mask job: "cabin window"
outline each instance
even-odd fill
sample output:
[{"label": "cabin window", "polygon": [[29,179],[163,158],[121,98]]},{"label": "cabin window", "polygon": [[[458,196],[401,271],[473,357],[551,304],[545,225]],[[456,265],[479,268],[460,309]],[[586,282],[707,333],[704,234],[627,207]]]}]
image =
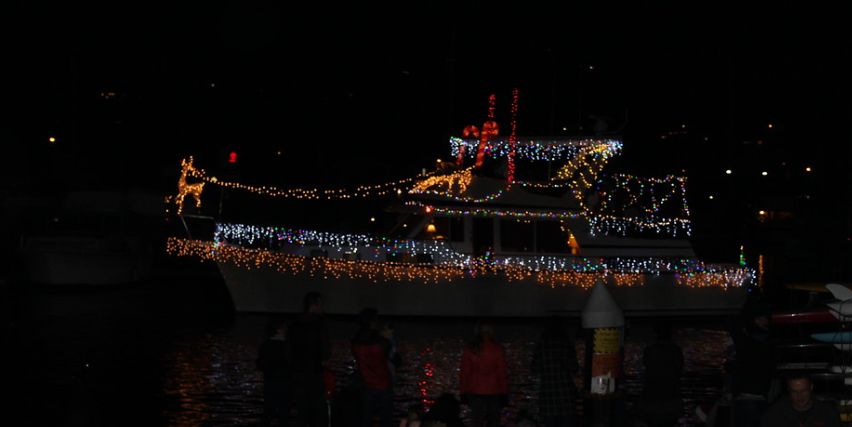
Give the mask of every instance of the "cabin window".
[{"label": "cabin window", "polygon": [[450,227],[449,236],[451,241],[458,242],[464,242],[464,217],[451,217],[450,220]]},{"label": "cabin window", "polygon": [[560,222],[556,221],[536,221],[537,245],[538,252],[560,253],[573,253],[572,249],[568,241],[569,239],[568,233],[564,230]]},{"label": "cabin window", "polygon": [[460,217],[434,217],[424,227],[418,238],[422,239],[437,240],[448,240],[456,242],[460,242],[464,241],[464,220]]},{"label": "cabin window", "polygon": [[430,236],[429,237],[435,240],[443,240],[447,238],[449,234],[450,230],[450,218],[446,217],[435,217],[430,224],[434,225],[434,230],[431,226],[427,225],[427,232]]},{"label": "cabin window", "polygon": [[533,221],[524,220],[500,219],[500,225],[501,247],[502,251],[513,252],[533,252],[535,243],[535,230]]},{"label": "cabin window", "polygon": [[493,233],[493,219],[489,218],[473,218],[473,234],[472,239],[474,253],[478,255],[484,254],[486,250],[493,251],[494,236]]}]

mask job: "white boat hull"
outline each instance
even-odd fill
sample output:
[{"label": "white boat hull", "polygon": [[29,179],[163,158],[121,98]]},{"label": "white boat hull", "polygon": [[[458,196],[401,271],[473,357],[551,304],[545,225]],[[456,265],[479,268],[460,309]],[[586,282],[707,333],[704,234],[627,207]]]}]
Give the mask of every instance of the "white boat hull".
[{"label": "white boat hull", "polygon": [[[301,311],[302,298],[307,292],[317,291],[324,295],[324,310],[330,314],[352,315],[367,307],[375,307],[382,315],[398,316],[539,317],[560,313],[577,314],[584,306],[590,291],[572,285],[554,288],[529,280],[507,282],[504,278],[492,276],[430,284],[418,282],[384,282],[374,283],[365,279],[326,279],[305,274],[292,275],[281,273],[269,267],[247,269],[219,261],[219,268],[232,297],[236,310],[240,312],[264,312],[295,313]],[[645,285],[629,287],[609,286],[610,292],[627,315],[714,315],[734,313],[741,308],[746,298],[746,290],[741,288],[724,289],[716,287],[696,288],[674,285],[673,275],[647,276]]]}]

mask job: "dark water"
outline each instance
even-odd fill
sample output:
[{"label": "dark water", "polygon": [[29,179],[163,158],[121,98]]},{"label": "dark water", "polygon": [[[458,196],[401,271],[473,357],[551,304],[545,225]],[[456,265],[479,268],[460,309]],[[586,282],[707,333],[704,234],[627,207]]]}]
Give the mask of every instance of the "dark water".
[{"label": "dark water", "polygon": [[[227,296],[220,281],[169,277],[152,283],[119,288],[48,289],[6,284],[4,306],[3,378],[13,397],[7,402],[21,425],[163,425],[183,426],[256,425],[262,410],[262,378],[255,369],[255,356],[266,326],[266,315],[229,315]],[[395,402],[398,413],[414,402],[427,402],[443,392],[457,393],[458,366],[463,342],[473,329],[473,320],[445,319],[394,319],[403,364],[398,373]],[[682,387],[687,409],[682,425],[698,425],[693,414],[696,402],[713,401],[722,391],[721,367],[730,341],[721,320],[679,321],[675,326],[675,341],[683,347],[686,363]],[[504,422],[509,425],[522,407],[536,414],[536,380],[529,372],[529,361],[534,342],[540,331],[538,322],[527,320],[496,321],[497,336],[508,352],[510,379],[510,406],[504,410]],[[641,350],[651,337],[649,320],[634,320],[627,329],[625,370],[628,408],[641,391]],[[340,387],[344,387],[352,369],[348,340],[355,331],[355,322],[347,319],[332,319],[333,365]],[[581,339],[577,347],[581,364],[584,347]]]}]

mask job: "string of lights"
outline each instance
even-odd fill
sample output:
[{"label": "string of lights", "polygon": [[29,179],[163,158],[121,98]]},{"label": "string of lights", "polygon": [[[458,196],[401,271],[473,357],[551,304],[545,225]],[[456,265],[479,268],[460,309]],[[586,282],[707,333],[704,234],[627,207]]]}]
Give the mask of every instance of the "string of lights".
[{"label": "string of lights", "polygon": [[680,235],[690,236],[692,232],[691,221],[687,219],[675,218],[654,218],[622,217],[606,215],[593,214],[589,212],[511,210],[481,207],[456,208],[425,205],[419,202],[409,201],[406,205],[422,208],[425,212],[443,216],[511,218],[521,220],[564,220],[580,218],[586,218],[589,222],[592,235],[618,235],[625,236],[630,231],[649,232],[655,232],[659,234],[667,234],[673,237]]},{"label": "string of lights", "polygon": [[691,220],[679,218],[633,217],[622,217],[598,214],[596,215],[585,215],[590,224],[593,235],[601,234],[606,235],[617,235],[626,236],[630,231],[649,232],[654,232],[660,234],[666,234],[676,238],[679,234],[688,236],[692,234]]},{"label": "string of lights", "polygon": [[[574,158],[583,148],[592,147],[601,147],[600,151],[609,152],[611,156],[619,153],[623,145],[619,140],[611,139],[595,139],[591,138],[575,139],[547,140],[523,139],[517,138],[515,157],[533,161],[559,161]],[[451,155],[456,156],[473,157],[475,152],[478,147],[479,141],[474,139],[465,139],[457,137],[450,137]],[[489,155],[495,158],[507,157],[511,151],[511,145],[509,139],[496,138],[488,141]]]},{"label": "string of lights", "polygon": [[431,191],[439,191],[433,187],[444,187],[444,193],[451,194],[460,194],[466,191],[473,179],[472,168],[469,167],[462,170],[445,175],[439,175],[430,177],[417,182],[409,191],[410,194],[414,194],[425,193]]},{"label": "string of lights", "polygon": [[[227,188],[242,190],[265,196],[280,198],[288,198],[314,200],[327,199],[327,200],[378,197],[386,196],[395,194],[399,195],[408,190],[419,180],[424,179],[423,175],[406,178],[395,181],[371,185],[360,185],[353,188],[332,188],[328,189],[314,188],[296,188],[282,189],[271,186],[258,186],[248,185],[237,182],[219,180],[217,177],[209,175],[205,170],[198,168],[189,169],[189,175],[204,182]],[[424,176],[429,177],[438,172],[434,171]]]},{"label": "string of lights", "polygon": [[495,121],[496,99],[496,94],[491,94],[488,99],[489,103],[488,114],[488,119],[483,124],[480,130],[479,143],[477,148],[475,166],[476,168],[480,168],[483,164],[486,153],[490,154],[490,148],[488,142],[490,137],[496,137],[499,133],[499,124]]},{"label": "string of lights", "polygon": [[[241,224],[217,223],[213,242],[243,246],[261,246],[267,249],[273,249],[278,242],[314,248],[333,249],[340,253],[349,253],[354,249],[365,248],[384,254],[398,254],[403,253],[432,255],[435,263],[462,266],[472,263],[472,256],[457,252],[448,242],[441,240],[401,240],[378,237],[365,234],[352,234],[325,232],[312,230],[295,230],[278,227]],[[488,262],[503,267],[519,266],[535,271],[575,271],[584,272],[615,271],[621,273],[636,273],[659,274],[667,272],[687,272],[702,271],[706,268],[705,264],[695,259],[687,258],[659,258],[653,257],[633,258],[611,257],[612,258],[537,255],[521,256],[504,256],[496,257],[489,255]]]},{"label": "string of lights", "polygon": [[222,223],[217,223],[213,240],[217,243],[225,243],[243,246],[264,246],[268,248],[273,248],[281,243],[304,246],[328,248],[341,252],[347,252],[356,249],[371,249],[379,253],[388,254],[392,253],[425,254],[431,255],[445,263],[465,264],[470,257],[454,250],[448,242],[443,240],[406,240],[385,238],[363,234],[348,234],[299,229],[295,230],[280,227]]},{"label": "string of lights", "polygon": [[[656,215],[666,203],[675,197],[679,197],[680,207],[680,215],[684,218],[690,217],[686,194],[686,177],[668,175],[662,178],[648,177],[643,177],[627,174],[616,174],[611,176],[613,189],[603,194],[599,212],[612,212],[616,210],[615,205],[619,206],[618,210],[623,211],[632,207],[640,209],[647,215]],[[621,195],[625,199],[620,203],[615,203]]]},{"label": "string of lights", "polygon": [[586,192],[593,184],[597,182],[597,176],[611,157],[619,153],[620,146],[602,145],[592,145],[581,148],[575,157],[568,160],[565,165],[558,170],[554,180],[569,182],[569,187],[584,210],[588,210],[585,203],[585,196]]},{"label": "string of lights", "polygon": [[[596,270],[536,270],[527,265],[508,264],[500,260],[490,260],[486,257],[472,259],[465,265],[353,260],[328,257],[311,257],[205,241],[168,238],[166,250],[170,255],[199,257],[203,260],[230,263],[240,268],[251,269],[267,267],[282,273],[295,274],[305,274],[326,279],[362,279],[374,282],[418,282],[433,284],[488,275],[501,275],[511,282],[532,279],[538,283],[553,287],[576,286],[588,288],[598,281],[612,278],[617,285],[634,286],[644,284],[643,276],[660,274],[658,273],[619,271],[606,267]],[[713,266],[707,267],[699,263],[700,269],[674,271],[677,285],[693,287],[720,287],[743,286],[753,281],[754,273],[751,269],[725,268]]]},{"label": "string of lights", "polygon": [[519,97],[519,92],[518,88],[514,88],[512,92],[511,117],[511,121],[510,123],[511,127],[509,139],[508,165],[507,170],[507,182],[510,184],[514,182],[515,174],[515,158],[517,142],[517,117]]},{"label": "string of lights", "polygon": [[510,218],[526,220],[540,219],[545,220],[561,220],[578,218],[582,216],[580,212],[564,211],[542,211],[520,210],[509,210],[496,208],[480,207],[456,208],[426,205],[420,202],[410,201],[405,205],[421,208],[427,213],[431,213],[442,216],[468,216]]}]

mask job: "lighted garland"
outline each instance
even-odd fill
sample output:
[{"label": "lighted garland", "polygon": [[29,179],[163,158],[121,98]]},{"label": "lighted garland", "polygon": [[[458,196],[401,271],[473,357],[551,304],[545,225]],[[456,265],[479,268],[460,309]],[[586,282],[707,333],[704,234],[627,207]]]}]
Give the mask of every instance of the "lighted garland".
[{"label": "lighted garland", "polygon": [[[517,139],[515,157],[535,161],[560,161],[576,157],[584,148],[597,147],[601,152],[605,152],[610,157],[620,152],[623,145],[618,139],[596,139],[590,138],[550,140],[532,139]],[[475,139],[466,139],[455,137],[450,137],[451,155],[456,156],[462,155],[470,158],[474,157],[479,141]],[[495,158],[506,157],[511,153],[511,143],[508,139],[499,138],[490,139],[488,143],[489,155]]]},{"label": "lighted garland", "polygon": [[515,158],[517,143],[517,118],[519,95],[519,90],[515,87],[512,92],[511,117],[511,126],[509,140],[509,151],[507,156],[508,160],[507,173],[507,182],[510,184],[514,182],[515,178]]},{"label": "lighted garland", "polygon": [[511,210],[487,207],[476,207],[458,208],[426,205],[420,202],[410,201],[406,205],[423,209],[424,213],[442,216],[461,217],[478,217],[509,218],[519,220],[558,220],[562,221],[570,219],[585,218],[589,223],[592,235],[619,235],[623,236],[633,231],[646,232],[655,232],[659,234],[667,234],[673,237],[680,235],[690,236],[692,232],[691,220],[678,218],[634,217],[624,217],[595,214],[587,209],[581,212],[571,211],[547,211]]},{"label": "lighted garland", "polygon": [[[252,225],[217,223],[213,243],[224,243],[241,246],[257,246],[261,249],[273,248],[276,242],[285,242],[289,244],[314,248],[332,249],[340,253],[350,253],[354,249],[371,249],[377,254],[431,254],[435,264],[451,265],[466,267],[483,261],[457,251],[447,242],[442,240],[431,241],[403,240],[381,238],[363,234],[349,234],[325,232],[310,230],[295,230],[277,227],[262,227]],[[583,273],[610,271],[621,274],[648,274],[657,275],[669,272],[680,273],[689,273],[706,271],[711,268],[700,261],[692,258],[661,258],[657,257],[625,258],[620,257],[614,258],[534,255],[524,256],[505,256],[495,257],[490,255],[483,260],[493,267],[508,269],[516,267],[536,272],[543,271],[573,271]]]},{"label": "lighted garland", "polygon": [[586,210],[585,199],[586,192],[597,181],[597,177],[610,158],[619,152],[608,145],[594,145],[585,147],[578,152],[577,156],[571,159],[563,166],[558,170],[554,180],[559,181],[559,180],[568,181],[570,189],[582,207]]},{"label": "lighted garland", "polygon": [[510,218],[524,220],[562,220],[579,218],[583,214],[572,211],[541,211],[519,210],[509,210],[485,207],[456,208],[435,206],[428,206],[419,202],[409,201],[405,205],[423,208],[425,212],[443,216],[472,216],[485,217]]},{"label": "lighted garland", "polygon": [[[204,182],[227,188],[243,190],[270,197],[315,200],[327,200],[378,197],[400,194],[413,186],[418,180],[422,180],[423,176],[410,177],[391,182],[382,183],[373,185],[362,185],[351,188],[322,189],[318,188],[298,188],[282,189],[271,186],[255,186],[234,182],[220,180],[214,176],[210,176],[204,169],[193,168],[188,171],[190,176],[197,178]],[[424,176],[430,176],[438,172],[432,172]]]},{"label": "lighted garland", "polygon": [[473,179],[472,167],[449,174],[430,177],[420,181],[409,191],[409,194],[430,195],[438,196],[456,201],[475,203],[482,203],[499,198],[509,189],[508,185],[491,194],[478,198],[460,195],[465,192]]},{"label": "lighted garland", "polygon": [[515,184],[520,185],[524,187],[542,189],[558,189],[570,187],[570,183],[566,181],[548,181],[544,182],[522,181],[515,181]]},{"label": "lighted garland", "polygon": [[496,94],[490,94],[489,99],[488,119],[483,124],[479,132],[479,137],[480,137],[476,155],[475,167],[480,168],[483,164],[486,151],[491,151],[488,142],[490,137],[496,137],[499,133],[499,125],[495,120],[496,98]]},{"label": "lighted garland", "polygon": [[368,280],[374,282],[400,281],[413,282],[436,283],[456,280],[465,277],[465,271],[457,267],[445,267],[428,264],[409,264],[405,263],[357,261],[317,257],[307,257],[275,252],[259,249],[250,249],[204,241],[170,238],[167,242],[167,253],[178,256],[192,256],[207,260],[228,263],[242,269],[254,269],[262,267],[270,267],[281,273],[296,274],[308,274],[313,277],[321,277],[325,279],[339,279],[344,278]]},{"label": "lighted garland", "polygon": [[465,192],[473,179],[472,168],[466,168],[466,169],[448,174],[429,177],[418,182],[408,191],[413,194],[426,192],[435,187],[443,187],[447,193],[454,193],[459,194]]},{"label": "lighted garland", "polygon": [[649,232],[654,232],[660,234],[666,234],[676,238],[679,235],[689,236],[692,232],[691,221],[687,219],[677,218],[662,218],[650,217],[646,218],[638,217],[622,217],[597,214],[599,215],[587,215],[586,217],[590,224],[592,235],[600,234],[609,235],[617,235],[626,236],[630,231]]},{"label": "lighted garland", "polygon": [[433,195],[449,199],[455,201],[473,203],[483,203],[500,198],[504,193],[510,189],[510,185],[500,189],[491,194],[481,197],[476,198],[472,197],[457,195],[446,191],[428,190],[410,194]]},{"label": "lighted garland", "polygon": [[217,223],[214,235],[214,243],[226,243],[244,246],[260,246],[264,248],[274,247],[278,243],[304,246],[330,248],[340,252],[348,251],[359,248],[372,248],[385,254],[392,253],[429,254],[436,257],[444,262],[465,263],[470,257],[454,250],[448,242],[443,240],[407,240],[383,238],[364,234],[348,234],[299,229],[296,230],[278,227],[239,224]]},{"label": "lighted garland", "polygon": [[690,214],[686,194],[686,177],[672,175],[668,175],[662,178],[648,177],[643,177],[627,174],[616,174],[611,177],[614,183],[613,189],[603,194],[605,196],[601,200],[600,211],[614,212],[614,199],[618,196],[623,196],[627,199],[619,205],[619,210],[635,207],[640,209],[647,215],[656,215],[664,205],[675,197],[679,197],[680,215],[686,219]]},{"label": "lighted garland", "polygon": [[[611,277],[616,285],[635,286],[645,283],[641,273],[624,273],[610,270],[590,271],[536,271],[524,266],[504,265],[489,262],[482,258],[473,259],[470,264],[463,266],[420,263],[379,262],[318,257],[308,257],[258,249],[250,249],[218,243],[184,239],[168,238],[166,252],[178,256],[192,256],[207,260],[232,264],[239,268],[248,269],[267,267],[282,273],[295,274],[305,274],[326,279],[361,279],[375,282],[418,282],[433,284],[486,275],[502,274],[509,281],[532,279],[541,284],[553,287],[578,286],[588,288],[598,281],[605,281]],[[749,269],[714,269],[686,273],[676,275],[676,283],[681,286],[700,287],[723,287],[740,286],[753,281],[753,272]]]},{"label": "lighted garland", "polygon": [[733,283],[739,283],[743,286],[754,283],[755,278],[755,274],[754,270],[747,268],[729,268],[725,269],[719,268],[707,271],[678,274],[675,277],[675,283],[680,286],[705,288],[706,287],[717,287],[725,289],[737,286],[730,285]]}]

